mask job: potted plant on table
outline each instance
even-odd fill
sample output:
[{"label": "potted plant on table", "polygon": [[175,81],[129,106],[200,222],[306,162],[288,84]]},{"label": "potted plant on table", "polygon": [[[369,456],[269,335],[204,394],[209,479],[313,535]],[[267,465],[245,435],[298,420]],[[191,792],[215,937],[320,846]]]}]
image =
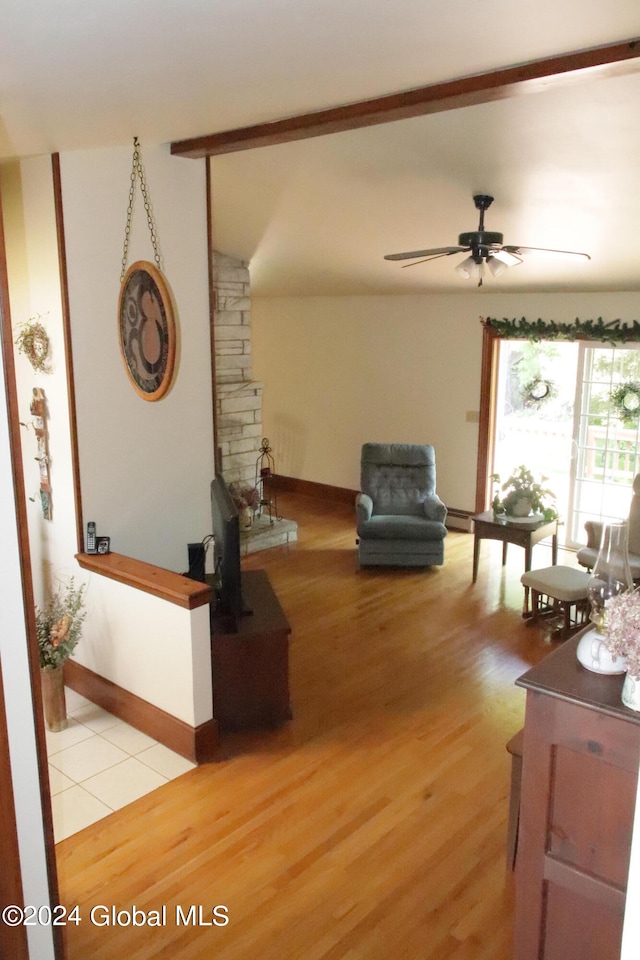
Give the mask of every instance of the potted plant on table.
[{"label": "potted plant on table", "polygon": [[81,636],[82,627],[86,614],[84,603],[85,583],[77,587],[72,576],[67,583],[59,586],[42,607],[36,606],[36,627],[39,650],[45,721],[48,730],[56,732],[66,728],[67,724],[65,695],[64,690],[64,664],[75,648]]},{"label": "potted plant on table", "polygon": [[496,517],[510,517],[525,518],[531,515],[538,515],[546,521],[550,521],[557,518],[556,501],[554,493],[543,485],[548,478],[541,476],[538,480],[534,475],[525,465],[519,465],[502,485],[498,473],[492,474],[491,479],[497,488],[492,501],[492,509]]}]

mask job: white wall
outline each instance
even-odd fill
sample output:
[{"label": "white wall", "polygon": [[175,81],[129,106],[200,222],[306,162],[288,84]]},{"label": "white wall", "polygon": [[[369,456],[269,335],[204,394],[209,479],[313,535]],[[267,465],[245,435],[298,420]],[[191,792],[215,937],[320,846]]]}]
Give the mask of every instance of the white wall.
[{"label": "white wall", "polygon": [[[171,157],[168,146],[142,146],[142,158],[163,260],[163,271],[172,290],[177,310],[179,344],[173,389],[155,404],[138,397],[130,383],[120,357],[117,330],[117,306],[131,167],[132,148],[72,152],[61,155],[61,174],[66,236],[84,520],[95,520],[99,534],[111,535],[111,550],[179,572],[187,568],[187,542],[198,541],[211,532],[209,487],[213,472],[213,445],[204,164]],[[153,252],[139,185],[137,189],[128,265],[137,260],[153,261]]]},{"label": "white wall", "polygon": [[209,617],[209,605],[189,610],[105,577],[91,573],[88,578],[87,597],[87,613],[82,640],[78,646],[74,659],[103,677],[195,728],[213,717],[213,709]]},{"label": "white wall", "polygon": [[482,335],[481,316],[572,321],[576,318],[640,319],[640,295],[632,293],[509,295],[480,292],[476,294],[421,296],[371,296],[252,299],[253,375],[264,384],[263,426],[273,448],[277,471],[283,475],[354,489],[359,487],[359,450],[364,441],[430,443],[436,446],[438,492],[449,507],[474,511],[478,428],[466,415],[479,410]]},{"label": "white wall", "polygon": [[[73,556],[76,551],[75,514],[65,356],[51,163],[51,157],[37,157],[13,165],[3,173],[4,212],[12,323],[15,339],[21,322],[39,315],[50,339],[49,374],[37,373],[23,354],[15,351],[16,381],[20,420],[29,426],[22,428],[23,466],[35,597],[39,602],[48,586],[55,586],[55,579],[68,577],[77,570]],[[35,459],[38,450],[29,410],[35,386],[43,388],[47,399],[52,513],[52,521],[44,520],[39,497],[39,467]]]}]

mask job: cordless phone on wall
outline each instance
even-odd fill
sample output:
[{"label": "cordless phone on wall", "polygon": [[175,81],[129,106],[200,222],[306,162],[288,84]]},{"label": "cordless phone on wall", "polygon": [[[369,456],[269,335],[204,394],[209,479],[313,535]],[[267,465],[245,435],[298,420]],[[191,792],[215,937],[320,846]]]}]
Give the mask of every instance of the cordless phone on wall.
[{"label": "cordless phone on wall", "polygon": [[95,554],[97,551],[96,526],[95,522],[87,522],[87,531],[86,554]]}]

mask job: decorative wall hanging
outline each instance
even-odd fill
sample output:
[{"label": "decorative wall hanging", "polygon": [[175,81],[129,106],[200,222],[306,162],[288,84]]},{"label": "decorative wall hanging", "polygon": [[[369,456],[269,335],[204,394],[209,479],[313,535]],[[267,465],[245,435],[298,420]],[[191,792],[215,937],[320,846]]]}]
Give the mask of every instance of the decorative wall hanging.
[{"label": "decorative wall hanging", "polygon": [[145,400],[156,401],[166,394],[171,384],[174,366],[176,344],[174,320],[170,294],[163,276],[152,264],[144,261],[137,261],[127,270],[121,286],[118,310],[120,348],[124,364],[136,392]]},{"label": "decorative wall hanging", "polygon": [[536,376],[522,386],[521,392],[521,396],[524,406],[530,408],[537,408],[557,396],[557,389],[553,382],[540,376]]},{"label": "decorative wall hanging", "polygon": [[30,407],[30,412],[33,418],[34,430],[37,441],[37,460],[39,464],[40,478],[40,496],[43,515],[46,520],[52,520],[51,489],[49,466],[48,436],[46,400],[43,388],[33,387],[33,397]]},{"label": "decorative wall hanging", "polygon": [[595,320],[582,321],[578,318],[572,323],[538,320],[529,322],[523,316],[520,320],[503,318],[502,320],[487,317],[481,319],[481,323],[505,339],[526,339],[531,341],[552,340],[595,340],[612,344],[630,342],[640,342],[640,322],[634,320],[629,323],[616,319],[607,323],[600,317]]},{"label": "decorative wall hanging", "polygon": [[611,392],[610,399],[611,406],[622,422],[630,422],[637,423],[640,418],[640,382],[636,381],[628,381],[620,385]]},{"label": "decorative wall hanging", "polygon": [[[156,401],[163,397],[170,388],[174,370],[176,347],[176,334],[172,299],[169,286],[161,270],[161,256],[139,150],[137,136],[134,140],[133,158],[121,272],[121,283],[118,306],[118,329],[120,348],[126,371],[137,394],[147,401]],[[136,184],[139,178],[156,265],[146,261],[136,261],[127,269],[128,250],[132,223]]]},{"label": "decorative wall hanging", "polygon": [[15,343],[20,353],[24,354],[30,362],[34,370],[41,373],[48,374],[52,371],[48,360],[50,345],[49,338],[45,328],[41,321],[42,317],[38,315],[18,325],[19,332],[16,338]]}]

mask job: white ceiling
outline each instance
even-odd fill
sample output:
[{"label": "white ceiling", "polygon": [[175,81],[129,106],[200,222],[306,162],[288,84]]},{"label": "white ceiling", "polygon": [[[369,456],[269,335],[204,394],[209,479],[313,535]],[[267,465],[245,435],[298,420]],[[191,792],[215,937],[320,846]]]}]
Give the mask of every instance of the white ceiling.
[{"label": "white ceiling", "polygon": [[[640,290],[640,171],[639,75],[578,83],[565,88],[355,131],[219,157],[212,160],[216,247],[251,261],[253,290],[260,295],[451,291],[476,290],[453,272],[458,256],[408,268],[383,260],[384,253],[457,243],[458,234],[478,227],[471,195],[486,191],[497,198],[486,216],[486,229],[504,232],[505,243],[582,250],[593,256],[585,265],[540,256],[487,281],[484,290]],[[640,36],[640,9],[635,0],[537,0],[533,3],[432,0],[322,0],[24,0],[3,0],[0,11],[0,158],[132,143],[163,143],[311,111]]]}]

